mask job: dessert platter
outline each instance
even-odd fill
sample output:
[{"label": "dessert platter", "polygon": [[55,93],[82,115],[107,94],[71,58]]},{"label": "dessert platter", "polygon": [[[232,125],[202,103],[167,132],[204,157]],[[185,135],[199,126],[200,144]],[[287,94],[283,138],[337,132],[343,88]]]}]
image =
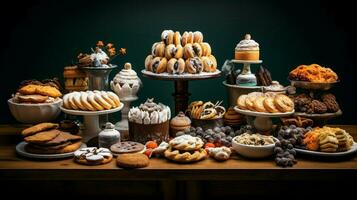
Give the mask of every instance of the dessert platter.
[{"label": "dessert platter", "polygon": [[211,45],[203,40],[203,34],[199,31],[192,32],[190,31],[185,31],[181,37],[180,31],[164,30],[161,35],[161,41],[154,43],[151,49],[151,53],[145,58],[145,68],[141,71],[144,76],[156,80],[164,80],[175,81],[175,91],[174,95],[175,99],[175,112],[177,115],[180,111],[184,111],[187,107],[189,94],[188,91],[188,81],[193,80],[199,80],[220,77],[221,71],[217,69],[217,63],[216,59],[212,53]]},{"label": "dessert platter", "polygon": [[[143,84],[130,63],[126,63],[109,84],[108,78],[109,72],[117,66],[110,62],[118,55],[125,55],[126,50],[122,47],[117,55],[114,44],[105,44],[100,40],[90,54],[80,54],[75,64],[64,68],[64,91],[57,79],[47,79],[42,81],[30,80],[22,82],[8,103],[13,116],[20,122],[35,124],[21,132],[23,140],[16,147],[16,153],[29,158],[48,159],[73,158],[74,163],[89,166],[103,165],[114,162],[120,168],[141,168],[149,166],[151,156],[179,164],[193,164],[209,159],[222,162],[238,156],[254,160],[271,158],[279,167],[293,167],[297,162],[297,156],[304,154],[314,157],[341,157],[357,153],[357,145],[347,131],[337,127],[324,126],[327,120],[342,114],[337,98],[330,90],[333,85],[339,82],[337,74],[331,69],[315,64],[298,66],[289,73],[290,86],[284,87],[277,81],[272,79],[272,75],[266,67],[259,66],[255,73],[251,73],[251,64],[261,64],[259,44],[248,34],[236,45],[234,59],[226,62],[222,68],[227,78],[223,83],[228,90],[228,106],[224,107],[224,101],[199,100],[188,103],[188,81],[219,77],[221,73],[217,68],[217,61],[209,44],[203,40],[203,34],[199,31],[181,33],[177,31],[166,30],[161,33],[161,40],[153,44],[150,55],[145,58],[145,68],[141,71],[144,77],[163,80],[171,80],[175,82],[175,115],[172,114],[170,107],[151,98],[135,106],[130,106],[131,102],[138,99],[137,94]],[[99,116],[122,111],[122,119],[115,125],[106,120],[104,129],[100,128]],[[83,128],[77,123],[67,119],[59,123],[55,122],[61,111],[69,115],[83,116]],[[243,70],[235,70],[234,63],[243,64]],[[92,143],[93,138],[99,142]]]},{"label": "dessert platter", "polygon": [[123,103],[121,103],[119,97],[115,93],[108,91],[103,91],[93,90],[95,91],[76,92],[72,92],[64,95],[63,100],[63,106],[61,106],[61,110],[65,113],[73,115],[79,115],[84,117],[84,129],[82,133],[82,137],[86,142],[90,139],[96,136],[101,130],[99,126],[99,115],[103,115],[120,111],[123,107]]}]

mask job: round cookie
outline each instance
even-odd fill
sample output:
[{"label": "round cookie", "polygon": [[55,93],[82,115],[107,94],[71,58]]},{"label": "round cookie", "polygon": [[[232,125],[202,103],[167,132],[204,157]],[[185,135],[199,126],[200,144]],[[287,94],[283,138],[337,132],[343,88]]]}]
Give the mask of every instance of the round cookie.
[{"label": "round cookie", "polygon": [[266,97],[263,102],[264,107],[268,112],[273,113],[278,113],[279,111],[276,107],[274,103],[274,97]]},{"label": "round cookie", "polygon": [[88,98],[88,93],[86,92],[81,92],[81,95],[80,100],[83,105],[87,110],[93,111],[97,110],[89,103]]},{"label": "round cookie", "polygon": [[104,110],[104,108],[95,100],[95,96],[94,92],[90,91],[87,91],[88,95],[88,100],[89,102],[95,109],[101,111],[99,110]]},{"label": "round cookie", "polygon": [[238,108],[243,109],[241,110],[246,110],[248,109],[245,103],[245,101],[248,95],[240,95],[237,100],[237,104]]},{"label": "round cookie", "polygon": [[262,96],[260,96],[256,98],[253,102],[253,106],[256,111],[261,112],[267,112],[267,110],[265,108],[263,103],[266,97]]},{"label": "round cookie", "polygon": [[147,167],[149,164],[149,159],[146,155],[139,153],[126,153],[122,154],[119,154],[116,160],[116,162],[119,167],[126,168],[140,168]]},{"label": "round cookie", "polygon": [[289,97],[285,95],[279,95],[281,94],[277,95],[276,95],[274,99],[274,103],[277,109],[281,112],[289,112],[293,111],[294,107],[294,103]]},{"label": "round cookie", "polygon": [[143,144],[136,142],[130,141],[126,141],[124,142],[120,142],[112,145],[110,148],[111,151],[116,154],[129,153],[134,153],[142,151],[145,147]]},{"label": "round cookie", "polygon": [[113,156],[109,150],[110,149],[105,148],[87,147],[78,150],[74,152],[74,159],[76,163],[87,165],[97,165],[109,163],[112,160]]},{"label": "round cookie", "polygon": [[102,96],[100,93],[96,93],[95,91],[94,96],[94,98],[96,101],[97,102],[103,107],[108,110],[109,109],[113,108],[112,107],[112,105],[107,102]]}]

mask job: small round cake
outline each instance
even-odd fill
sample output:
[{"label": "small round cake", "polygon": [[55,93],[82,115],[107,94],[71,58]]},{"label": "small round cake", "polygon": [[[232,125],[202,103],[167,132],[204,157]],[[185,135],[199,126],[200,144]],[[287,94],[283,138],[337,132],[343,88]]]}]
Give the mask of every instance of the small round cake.
[{"label": "small round cake", "polygon": [[250,34],[246,34],[244,39],[240,41],[237,45],[235,49],[235,59],[238,60],[259,60],[259,53],[260,55],[259,48],[259,44],[253,40],[252,41],[251,36]]}]

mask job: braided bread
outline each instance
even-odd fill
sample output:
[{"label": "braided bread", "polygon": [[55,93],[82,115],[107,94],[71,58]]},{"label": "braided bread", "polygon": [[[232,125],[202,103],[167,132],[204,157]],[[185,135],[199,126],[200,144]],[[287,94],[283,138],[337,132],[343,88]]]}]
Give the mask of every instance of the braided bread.
[{"label": "braided bread", "polygon": [[190,162],[194,162],[199,161],[207,157],[207,152],[202,148],[199,149],[192,152],[184,151],[186,152],[182,153],[178,150],[173,148],[174,147],[169,147],[164,153],[165,157],[168,159],[173,161],[186,163]]},{"label": "braided bread", "polygon": [[200,149],[204,144],[202,140],[201,139],[197,137],[193,137],[189,135],[182,135],[173,139],[169,142],[170,146],[174,148],[175,149],[185,151],[191,151]]}]

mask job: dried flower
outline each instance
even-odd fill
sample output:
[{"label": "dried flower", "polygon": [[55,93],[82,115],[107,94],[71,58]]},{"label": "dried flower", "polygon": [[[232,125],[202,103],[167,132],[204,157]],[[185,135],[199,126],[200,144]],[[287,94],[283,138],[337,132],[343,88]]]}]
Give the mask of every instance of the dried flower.
[{"label": "dried flower", "polygon": [[102,48],[100,47],[104,47],[104,45],[103,41],[98,41],[96,45],[96,46]]},{"label": "dried flower", "polygon": [[113,48],[114,45],[112,43],[108,43],[106,46],[107,49],[109,49]]},{"label": "dried flower", "polygon": [[125,55],[126,53],[126,48],[120,48],[119,52],[121,56],[122,55]]}]

